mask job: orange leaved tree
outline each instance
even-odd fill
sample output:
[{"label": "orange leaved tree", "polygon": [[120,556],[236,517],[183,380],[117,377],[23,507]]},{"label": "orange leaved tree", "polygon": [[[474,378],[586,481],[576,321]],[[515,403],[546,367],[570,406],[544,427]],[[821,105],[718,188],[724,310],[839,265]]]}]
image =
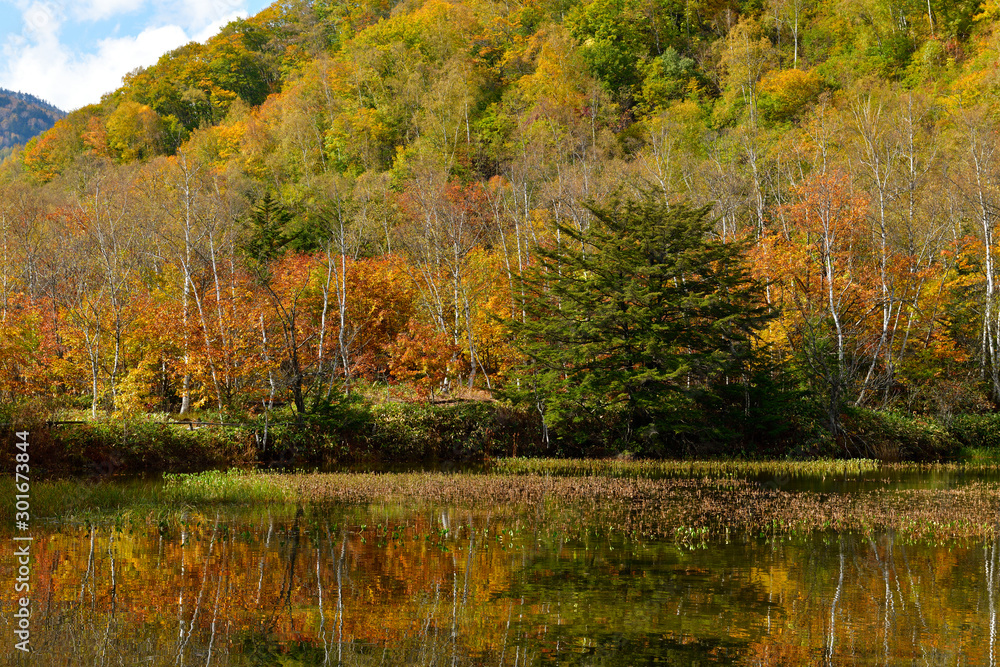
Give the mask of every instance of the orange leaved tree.
[{"label": "orange leaved tree", "polygon": [[841,408],[847,396],[856,390],[858,377],[874,350],[878,332],[871,303],[878,297],[874,293],[876,266],[869,239],[863,232],[868,200],[853,191],[848,180],[842,173],[830,172],[813,176],[796,190],[794,201],[785,211],[791,224],[787,235],[777,233],[761,239],[754,251],[756,270],[770,281],[769,296],[771,303],[782,315],[772,326],[772,337],[783,338],[817,386],[818,392],[827,395],[826,408],[832,434],[838,432]]}]

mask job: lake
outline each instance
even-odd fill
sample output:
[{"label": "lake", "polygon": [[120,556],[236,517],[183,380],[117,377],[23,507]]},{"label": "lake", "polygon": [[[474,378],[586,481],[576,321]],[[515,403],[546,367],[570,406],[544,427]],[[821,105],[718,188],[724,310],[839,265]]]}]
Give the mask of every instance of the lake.
[{"label": "lake", "polygon": [[[14,560],[7,545],[2,563],[4,648],[9,664],[56,665],[603,665],[996,664],[1000,543],[990,530],[964,537],[918,537],[897,529],[760,531],[719,515],[710,529],[614,530],[600,502],[474,502],[403,498],[387,493],[384,501],[195,505],[171,512],[129,511],[94,520],[33,520],[30,660],[14,648]],[[783,497],[809,493],[825,503],[836,491],[800,480]],[[971,493],[994,499],[996,483],[974,480]],[[631,514],[651,512],[628,499]],[[659,514],[632,523],[647,526]],[[952,491],[965,478],[942,485]],[[913,490],[912,474],[900,486]],[[939,472],[927,484],[941,486]]]}]

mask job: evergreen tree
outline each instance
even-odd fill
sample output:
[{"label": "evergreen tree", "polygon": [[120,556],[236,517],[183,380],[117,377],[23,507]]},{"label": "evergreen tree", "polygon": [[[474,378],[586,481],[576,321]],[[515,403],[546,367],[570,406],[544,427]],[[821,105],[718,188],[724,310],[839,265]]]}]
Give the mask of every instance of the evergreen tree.
[{"label": "evergreen tree", "polygon": [[561,244],[542,252],[538,268],[524,276],[527,321],[513,325],[523,350],[533,362],[533,371],[549,425],[590,438],[593,424],[623,427],[619,444],[662,452],[669,443],[720,438],[722,425],[734,423],[732,411],[747,413],[757,401],[753,399],[754,335],[773,315],[763,301],[763,285],[748,274],[743,245],[713,239],[708,207],[693,208],[686,204],[666,205],[649,197],[640,201],[613,201],[608,207],[589,206],[595,220],[585,233],[560,225]]},{"label": "evergreen tree", "polygon": [[293,219],[292,215],[270,192],[266,192],[253,208],[247,218],[245,237],[241,244],[241,249],[251,269],[260,271],[265,269],[271,262],[282,254],[289,240],[285,233]]}]

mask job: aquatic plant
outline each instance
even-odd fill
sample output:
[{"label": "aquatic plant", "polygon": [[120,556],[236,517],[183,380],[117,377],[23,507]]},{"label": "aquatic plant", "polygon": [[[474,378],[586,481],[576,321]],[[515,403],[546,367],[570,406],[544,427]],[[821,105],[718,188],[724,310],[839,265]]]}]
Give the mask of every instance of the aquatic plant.
[{"label": "aquatic plant", "polygon": [[[746,462],[576,462],[540,461],[538,467],[548,473],[493,474],[393,473],[277,474],[239,470],[165,476],[164,481],[89,485],[66,481],[34,484],[32,510],[38,517],[53,516],[79,520],[150,517],[170,525],[192,512],[222,503],[247,506],[269,512],[278,506],[322,513],[329,505],[382,508],[381,527],[363,534],[378,542],[396,542],[402,534],[393,518],[417,508],[451,508],[488,511],[494,516],[527,521],[538,531],[572,538],[597,531],[627,539],[669,538],[684,545],[747,536],[776,538],[814,533],[860,533],[893,531],[903,538],[937,540],[991,537],[997,534],[996,508],[1000,506],[1000,483],[974,479],[954,488],[869,488],[846,485],[847,491],[796,490],[793,486],[772,483],[776,470],[790,476],[822,473],[864,477],[873,467],[876,474],[934,470],[978,470],[956,466],[874,466],[873,462],[816,462],[769,464]],[[443,545],[446,535],[438,535],[432,544]]]},{"label": "aquatic plant", "polygon": [[291,500],[288,488],[280,484],[280,477],[259,472],[233,469],[227,471],[211,471],[189,474],[164,474],[164,495],[168,500],[192,503],[215,503],[219,502],[236,503],[281,502]]},{"label": "aquatic plant", "polygon": [[740,534],[772,536],[830,531],[868,534],[874,531],[894,530],[915,538],[935,540],[994,536],[996,530],[996,507],[1000,507],[1000,483],[974,482],[952,489],[888,489],[840,493],[784,490],[745,479],[730,477],[674,478],[532,475],[448,475],[432,473],[402,474],[321,474],[280,476],[279,480],[295,497],[312,504],[334,503],[365,504],[382,502],[493,509],[498,512],[509,511],[532,517],[538,526],[554,527],[573,535],[577,524],[598,525],[606,532],[636,539],[676,537],[678,528],[704,539]]},{"label": "aquatic plant", "polygon": [[491,469],[498,474],[532,474],[572,476],[657,477],[738,477],[767,475],[782,476],[825,475],[859,475],[879,470],[879,462],[871,459],[822,459],[806,461],[740,461],[736,460],[702,461],[602,459],[503,458],[491,462]]}]

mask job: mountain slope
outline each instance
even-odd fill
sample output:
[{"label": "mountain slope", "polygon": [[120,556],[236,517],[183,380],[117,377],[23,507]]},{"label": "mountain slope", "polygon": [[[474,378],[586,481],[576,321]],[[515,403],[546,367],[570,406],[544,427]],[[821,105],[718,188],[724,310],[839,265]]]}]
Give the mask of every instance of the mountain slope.
[{"label": "mountain slope", "polygon": [[0,89],[0,151],[19,144],[23,144],[33,137],[51,128],[55,122],[66,115],[63,111],[31,95]]}]

